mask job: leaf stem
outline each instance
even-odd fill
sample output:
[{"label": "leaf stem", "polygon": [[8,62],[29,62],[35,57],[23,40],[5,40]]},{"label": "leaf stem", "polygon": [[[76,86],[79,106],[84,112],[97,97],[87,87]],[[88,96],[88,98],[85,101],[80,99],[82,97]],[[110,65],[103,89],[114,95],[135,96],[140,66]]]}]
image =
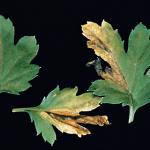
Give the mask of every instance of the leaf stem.
[{"label": "leaf stem", "polygon": [[33,111],[39,111],[41,110],[33,107],[29,108],[31,107],[27,108],[16,108],[12,109],[12,112],[20,112]]},{"label": "leaf stem", "polygon": [[133,106],[128,107],[130,108],[129,111],[129,119],[128,123],[129,123],[133,122],[135,113],[136,112],[136,108],[135,110]]}]

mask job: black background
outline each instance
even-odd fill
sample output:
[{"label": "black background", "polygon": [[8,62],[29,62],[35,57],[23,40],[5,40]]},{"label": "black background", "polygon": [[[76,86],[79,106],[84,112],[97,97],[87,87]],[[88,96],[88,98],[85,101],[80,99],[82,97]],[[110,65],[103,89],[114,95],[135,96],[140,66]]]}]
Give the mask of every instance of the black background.
[{"label": "black background", "polygon": [[127,42],[130,31],[137,23],[142,22],[148,27],[150,27],[150,5],[144,1],[105,1],[98,0],[74,1],[68,0],[56,1],[52,0],[48,2],[43,0],[39,2],[29,1],[0,1],[0,14],[11,19],[15,27],[15,42],[24,35],[35,35],[40,46],[39,52],[33,63],[40,65],[42,67],[38,77],[31,82],[33,87],[24,92],[19,96],[2,93],[0,96],[0,145],[0,150],[7,149],[24,150],[43,149],[41,150],[58,149],[82,149],[109,150],[136,149],[149,149],[150,121],[149,122],[150,110],[150,105],[147,105],[138,110],[136,114],[134,123],[128,125],[128,107],[122,108],[121,105],[104,105],[99,109],[95,110],[94,113],[107,114],[109,117],[112,125],[105,127],[86,126],[91,130],[93,134],[84,137],[80,139],[73,135],[62,134],[56,130],[57,136],[57,140],[52,148],[49,144],[44,142],[41,136],[36,137],[36,132],[33,124],[31,124],[28,114],[22,113],[13,114],[11,111],[13,107],[20,107],[35,106],[39,104],[44,96],[45,96],[59,84],[60,88],[69,87],[74,87],[76,84],[79,88],[79,93],[83,92],[87,89],[91,82],[98,78],[93,68],[86,68],[85,63],[95,58],[95,56],[91,50],[86,48],[86,40],[81,33],[81,24],[85,24],[88,21],[94,21],[100,24],[103,19],[104,19],[112,24],[114,28],[118,28],[122,38],[126,41],[125,46],[127,48]]}]

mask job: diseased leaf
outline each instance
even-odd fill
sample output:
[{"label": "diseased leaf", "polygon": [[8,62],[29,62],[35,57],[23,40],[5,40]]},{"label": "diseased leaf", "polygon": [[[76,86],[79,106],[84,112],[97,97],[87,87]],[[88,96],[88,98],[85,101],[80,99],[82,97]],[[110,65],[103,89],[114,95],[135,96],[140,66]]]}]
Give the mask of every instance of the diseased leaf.
[{"label": "diseased leaf", "polygon": [[93,49],[96,55],[98,56],[110,65],[105,68],[101,69],[98,73],[104,80],[97,80],[93,82],[89,89],[95,95],[102,97],[102,103],[118,104],[121,103],[124,105],[129,105],[130,109],[129,122],[132,122],[134,118],[134,114],[137,109],[150,102],[150,93],[149,95],[150,87],[150,79],[149,75],[150,59],[150,33],[148,29],[141,23],[136,26],[134,30],[132,30],[129,37],[128,48],[127,52],[125,52],[123,43],[117,30],[113,30],[112,26],[108,22],[103,21],[101,27],[97,24],[92,22],[88,22],[82,26],[83,35],[89,39],[87,43],[88,47]]},{"label": "diseased leaf", "polygon": [[34,36],[25,36],[18,41],[16,45],[14,43],[14,28],[12,22],[8,19],[6,19],[2,16],[0,16],[0,92],[5,92],[13,94],[19,94],[19,92],[24,91],[30,87],[32,85],[27,81],[29,81],[36,77],[38,72],[39,72],[39,66],[32,64],[30,64],[33,58],[37,55],[38,49],[39,48],[37,44],[36,45],[36,40]]},{"label": "diseased leaf", "polygon": [[60,93],[59,87],[57,87],[51,92],[50,93],[47,97],[48,98],[44,98],[40,106],[38,106],[38,108],[48,112],[51,112],[59,115],[74,116],[78,116],[80,111],[90,111],[98,107],[100,102],[99,99],[100,98],[92,97],[90,93],[85,93],[81,95],[77,96],[76,95],[76,94],[78,90],[76,86],[74,89],[68,88],[62,89]]},{"label": "diseased leaf", "polygon": [[64,132],[70,134],[75,134],[79,137],[83,136],[84,135],[90,134],[90,131],[86,128],[80,125],[80,123],[83,124],[90,124],[102,126],[106,124],[109,124],[108,117],[106,116],[91,116],[81,115],[80,112],[90,111],[98,107],[99,107],[100,99],[99,97],[95,97],[92,93],[85,93],[81,95],[76,96],[77,90],[77,88],[72,89],[70,88],[66,88],[60,91],[58,86],[54,90],[49,93],[47,97],[44,97],[44,98],[40,105],[36,107],[25,108],[21,108],[13,109],[13,112],[26,112],[30,115],[31,119],[31,121],[34,121],[37,133],[37,135],[41,133],[45,141],[48,141],[52,146],[56,138],[56,136],[54,131],[52,125],[54,126],[63,133]]}]

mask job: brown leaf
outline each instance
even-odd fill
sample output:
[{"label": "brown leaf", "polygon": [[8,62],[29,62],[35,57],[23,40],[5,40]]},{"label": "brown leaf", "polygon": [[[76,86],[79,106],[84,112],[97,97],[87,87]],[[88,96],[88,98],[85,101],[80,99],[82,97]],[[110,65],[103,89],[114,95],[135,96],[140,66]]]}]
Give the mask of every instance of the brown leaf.
[{"label": "brown leaf", "polygon": [[75,134],[79,137],[83,136],[84,135],[91,134],[91,132],[86,128],[78,124],[81,124],[79,123],[85,124],[89,124],[102,126],[106,124],[107,125],[109,124],[108,117],[106,116],[88,116],[82,115],[74,117],[70,116],[64,116],[51,113],[41,112],[40,111],[40,116],[44,119],[48,120],[50,123],[51,124],[52,124],[59,130],[63,133],[64,132],[70,134]]},{"label": "brown leaf", "polygon": [[113,29],[110,24],[106,23],[108,22],[103,21],[101,26],[98,25],[98,24],[91,22],[86,22],[88,23],[82,26],[83,34],[83,35],[89,39],[88,43],[87,41],[87,46],[95,51],[95,54],[100,57],[105,61],[112,67],[110,68],[106,68],[105,71],[101,71],[100,74],[104,79],[114,81],[112,82],[118,83],[118,85],[122,87],[126,90],[127,88],[127,84],[122,73],[120,69],[120,66],[118,66],[117,62],[121,54],[124,54],[123,43],[120,38],[117,30],[113,30]]},{"label": "brown leaf", "polygon": [[49,114],[45,112],[41,112],[40,114],[43,119],[50,120],[48,121],[52,124],[59,130],[63,133],[64,132],[70,134],[75,134],[79,136],[77,137],[82,137],[80,136],[84,135],[90,134],[90,131],[87,129],[83,127],[76,123],[76,121],[66,117],[60,117],[59,115]]},{"label": "brown leaf", "polygon": [[76,122],[86,124],[99,125],[100,126],[109,125],[108,117],[106,116],[98,116],[100,115],[92,116],[86,116],[80,115],[76,120]]}]

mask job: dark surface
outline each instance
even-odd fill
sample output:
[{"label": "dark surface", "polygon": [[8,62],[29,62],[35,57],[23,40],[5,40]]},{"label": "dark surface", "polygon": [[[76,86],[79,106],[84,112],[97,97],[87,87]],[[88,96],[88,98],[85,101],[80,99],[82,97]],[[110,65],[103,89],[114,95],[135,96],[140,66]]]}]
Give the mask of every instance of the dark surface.
[{"label": "dark surface", "polygon": [[150,123],[149,119],[150,113],[150,104],[138,110],[136,114],[134,123],[128,125],[128,107],[122,108],[121,105],[104,105],[99,109],[95,111],[95,113],[106,114],[110,117],[111,126],[103,127],[102,128],[98,127],[88,126],[93,134],[82,138],[81,139],[74,135],[61,134],[60,132],[56,131],[58,139],[52,148],[49,144],[44,142],[41,136],[36,137],[36,132],[33,124],[31,124],[28,114],[21,113],[15,114],[11,113],[11,109],[15,107],[20,107],[35,106],[39,104],[44,96],[45,96],[54,88],[60,84],[60,88],[69,87],[74,87],[76,84],[79,88],[79,93],[83,92],[87,89],[91,82],[98,78],[93,68],[85,68],[85,63],[95,57],[92,51],[86,48],[86,39],[81,34],[81,30],[80,25],[86,23],[86,21],[94,21],[100,24],[103,19],[104,19],[112,24],[114,28],[118,28],[127,46],[127,39],[131,29],[139,22],[143,22],[146,26],[150,28],[150,13],[149,4],[143,1],[135,2],[111,1],[113,2],[96,0],[86,1],[55,1],[45,2],[44,0],[40,2],[26,1],[13,2],[11,1],[0,2],[0,14],[10,18],[13,22],[16,29],[15,40],[16,42],[21,37],[25,35],[36,35],[40,48],[38,55],[34,60],[33,63],[39,64],[42,68],[38,77],[31,82],[33,87],[24,92],[19,96],[4,94],[0,94],[0,112],[1,116],[0,127],[1,133],[0,150],[8,150],[12,149],[19,150],[29,150],[38,149],[45,150],[72,149],[83,150],[87,149],[102,150],[110,150],[135,149],[139,148],[143,150],[149,148]]}]

